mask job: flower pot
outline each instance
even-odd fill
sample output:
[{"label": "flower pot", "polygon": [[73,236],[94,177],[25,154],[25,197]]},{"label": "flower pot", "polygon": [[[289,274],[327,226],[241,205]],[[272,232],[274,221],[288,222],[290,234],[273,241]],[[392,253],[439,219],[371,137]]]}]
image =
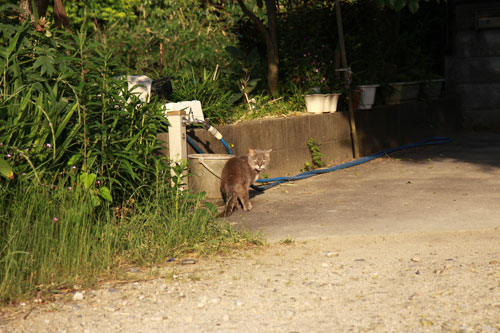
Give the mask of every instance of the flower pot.
[{"label": "flower pot", "polygon": [[328,112],[332,113],[337,111],[338,102],[339,96],[342,94],[340,93],[334,93],[330,94],[326,94],[325,97],[323,108],[323,112]]},{"label": "flower pot", "polygon": [[359,88],[360,89],[359,100],[358,109],[371,109],[375,101],[376,91],[377,87],[379,87],[378,83],[375,85],[360,85]]},{"label": "flower pot", "polygon": [[326,95],[322,94],[312,94],[310,95],[304,95],[305,102],[306,104],[306,108],[307,112],[316,114],[320,114],[324,112],[324,106],[326,98]]},{"label": "flower pot", "polygon": [[424,80],[420,82],[420,97],[425,100],[434,100],[439,98],[443,89],[445,81],[444,79],[436,79],[432,80]]},{"label": "flower pot", "polygon": [[419,91],[420,87],[419,83],[415,81],[416,82],[403,82],[389,83],[390,92],[388,97],[386,100],[386,104],[397,104],[409,102],[416,101],[419,95]]},{"label": "flower pot", "polygon": [[316,94],[304,95],[306,106],[307,112],[317,114],[332,112],[337,111],[338,99],[341,93],[333,93],[331,94]]}]

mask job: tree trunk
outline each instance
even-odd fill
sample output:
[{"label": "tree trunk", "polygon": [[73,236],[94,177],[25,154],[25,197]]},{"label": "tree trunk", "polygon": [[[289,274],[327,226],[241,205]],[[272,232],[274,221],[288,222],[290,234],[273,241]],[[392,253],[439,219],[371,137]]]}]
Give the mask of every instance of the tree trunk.
[{"label": "tree trunk", "polygon": [[[30,0],[20,0],[20,7],[25,13],[23,14],[23,18],[26,19],[30,18],[33,22],[35,19],[35,13],[32,6],[32,1]],[[36,14],[37,18],[45,17],[47,10],[49,2],[49,0],[34,0],[34,2],[36,6]]]},{"label": "tree trunk", "polygon": [[[49,4],[49,0],[34,0],[36,7],[36,17],[32,5],[32,0],[20,0],[20,7],[22,10],[21,18],[24,20],[28,19],[33,21],[37,18],[46,17],[47,9]],[[63,5],[62,0],[54,0],[54,12],[55,22],[56,26],[61,27],[69,27],[70,25],[68,17],[66,13]]]},{"label": "tree trunk", "polygon": [[268,26],[269,38],[266,39],[267,52],[268,64],[268,83],[271,95],[274,97],[276,97],[279,91],[279,54],[278,49],[277,26],[277,21],[276,0],[266,0],[266,8],[268,20]]},{"label": "tree trunk", "polygon": [[54,0],[54,10],[55,24],[59,27],[63,27],[68,28],[70,27],[70,23],[68,17],[66,13],[63,5],[62,0]]},{"label": "tree trunk", "polygon": [[245,15],[247,15],[256,26],[261,33],[266,43],[268,67],[267,79],[269,88],[271,95],[275,97],[278,93],[279,89],[278,77],[279,69],[279,57],[278,50],[277,29],[276,0],[265,0],[268,19],[268,28],[259,20],[257,16],[246,7],[243,0],[237,0]]}]

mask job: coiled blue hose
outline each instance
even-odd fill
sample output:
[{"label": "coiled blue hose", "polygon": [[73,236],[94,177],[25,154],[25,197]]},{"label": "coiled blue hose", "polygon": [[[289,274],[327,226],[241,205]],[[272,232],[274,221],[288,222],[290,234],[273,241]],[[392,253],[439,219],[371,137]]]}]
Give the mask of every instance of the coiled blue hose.
[{"label": "coiled blue hose", "polygon": [[252,186],[252,188],[259,191],[263,191],[285,182],[304,179],[316,175],[330,172],[362,164],[390,153],[401,150],[423,146],[448,143],[452,140],[446,137],[432,137],[419,142],[408,144],[385,150],[348,162],[328,168],[312,170],[301,173],[293,177],[280,177],[268,179],[258,179],[257,182],[262,183],[270,183],[263,186]]}]

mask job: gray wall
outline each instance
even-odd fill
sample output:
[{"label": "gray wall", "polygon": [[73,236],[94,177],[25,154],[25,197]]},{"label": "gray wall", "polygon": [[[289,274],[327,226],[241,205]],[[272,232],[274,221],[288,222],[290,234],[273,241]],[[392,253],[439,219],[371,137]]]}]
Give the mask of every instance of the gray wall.
[{"label": "gray wall", "polygon": [[[446,74],[448,94],[455,94],[459,100],[460,107],[463,117],[464,126],[473,127],[500,128],[500,1],[487,1],[483,0],[473,1],[457,0],[455,9],[456,13],[455,20],[456,25],[455,46],[455,56],[446,58]],[[489,23],[490,27],[483,27]]]}]

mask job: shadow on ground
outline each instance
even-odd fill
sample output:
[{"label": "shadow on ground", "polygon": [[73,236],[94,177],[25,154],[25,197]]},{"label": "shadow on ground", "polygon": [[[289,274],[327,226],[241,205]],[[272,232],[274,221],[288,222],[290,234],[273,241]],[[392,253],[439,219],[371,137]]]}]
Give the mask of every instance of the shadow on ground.
[{"label": "shadow on ground", "polygon": [[238,228],[261,233],[270,241],[288,238],[303,239],[341,235],[385,234],[397,233],[484,229],[500,227],[500,132],[464,132],[453,135],[451,143],[414,148],[397,152],[357,166],[274,187],[253,198],[254,210],[250,212],[237,211],[229,219]]}]

